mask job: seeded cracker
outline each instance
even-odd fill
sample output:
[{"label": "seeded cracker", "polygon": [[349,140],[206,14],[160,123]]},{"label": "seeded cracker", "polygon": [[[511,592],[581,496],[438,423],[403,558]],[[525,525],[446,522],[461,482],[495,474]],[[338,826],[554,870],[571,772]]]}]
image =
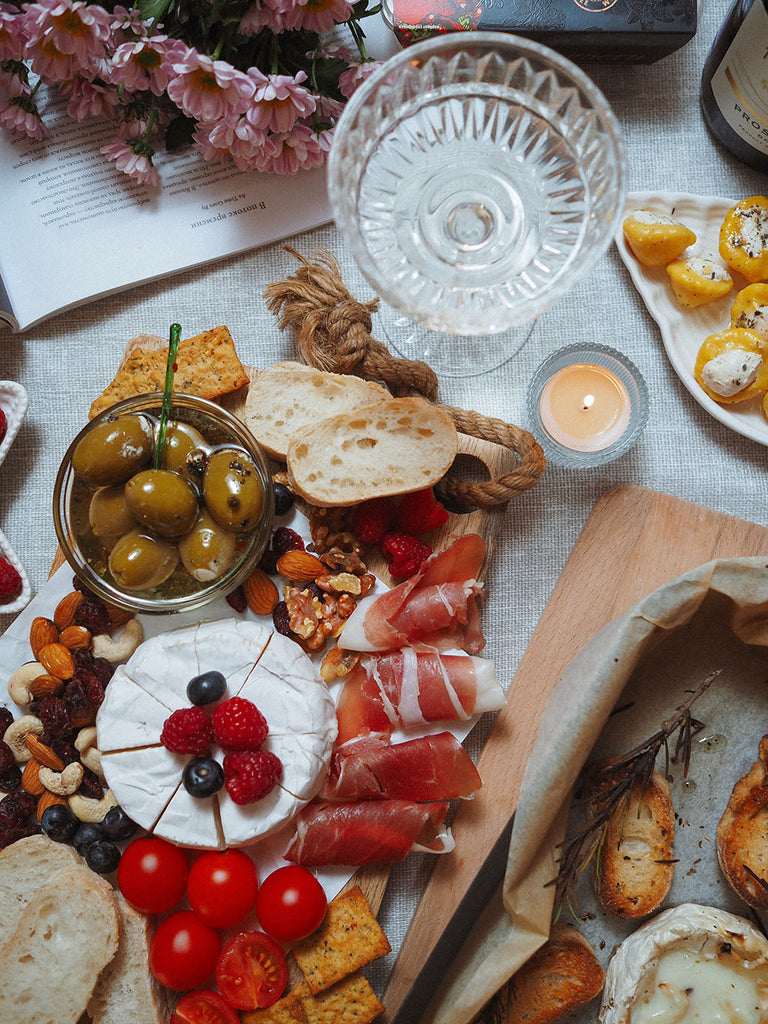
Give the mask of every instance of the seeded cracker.
[{"label": "seeded cracker", "polygon": [[361,973],[356,973],[317,995],[303,998],[301,1002],[304,1008],[308,1024],[371,1024],[385,1009],[376,996],[366,978]]},{"label": "seeded cracker", "polygon": [[306,986],[300,985],[268,1008],[245,1012],[241,1013],[241,1024],[310,1024],[302,1003],[302,998],[306,993]]},{"label": "seeded cracker", "polygon": [[355,886],[329,903],[325,918],[319,929],[306,939],[293,945],[293,953],[311,993],[321,992],[373,960],[388,953],[391,947],[360,888]]},{"label": "seeded cracker", "polygon": [[[248,377],[236,353],[233,341],[227,327],[221,326],[182,341],[179,346],[173,387],[175,391],[214,400],[248,384]],[[164,386],[168,348],[157,350],[139,348],[132,351],[118,371],[114,379],[92,405],[89,414],[90,419],[111,405],[135,395],[162,391]]]}]

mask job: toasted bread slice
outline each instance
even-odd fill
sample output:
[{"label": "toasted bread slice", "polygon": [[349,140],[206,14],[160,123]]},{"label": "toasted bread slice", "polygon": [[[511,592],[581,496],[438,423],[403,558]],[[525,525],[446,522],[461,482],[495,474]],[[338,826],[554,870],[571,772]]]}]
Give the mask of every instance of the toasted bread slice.
[{"label": "toasted bread slice", "polygon": [[597,897],[605,909],[621,918],[638,918],[648,915],[658,908],[668,892],[673,879],[675,866],[673,853],[674,829],[674,813],[669,784],[659,772],[654,771],[646,788],[636,783],[628,801],[620,806],[606,826],[600,851],[594,866],[594,884]]},{"label": "toasted bread slice", "polygon": [[736,783],[717,828],[716,843],[718,860],[724,876],[731,887],[745,903],[758,910],[768,910],[768,734],[760,740],[758,758],[747,773]]},{"label": "toasted bread slice", "polygon": [[54,842],[42,833],[21,839],[0,851],[0,947],[8,939],[21,919],[28,904],[41,885],[59,872],[82,864],[82,860],[71,846]]},{"label": "toasted bread slice", "polygon": [[119,940],[119,920],[112,889],[108,882],[84,866],[74,866],[56,874],[37,889],[14,930],[0,949],[0,1024],[76,1024],[85,1010],[100,973],[115,955]]},{"label": "toasted bread slice", "polygon": [[589,1002],[603,989],[604,971],[590,944],[576,928],[555,922],[552,927],[549,939],[512,977],[503,990],[495,997],[493,1005],[499,1016],[493,1018],[503,1024],[550,1024],[576,1008]]}]

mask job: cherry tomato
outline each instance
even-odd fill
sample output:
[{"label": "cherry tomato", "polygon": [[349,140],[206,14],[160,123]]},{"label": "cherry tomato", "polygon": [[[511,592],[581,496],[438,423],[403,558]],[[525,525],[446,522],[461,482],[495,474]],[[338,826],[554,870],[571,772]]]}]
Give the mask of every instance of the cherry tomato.
[{"label": "cherry tomato", "polygon": [[143,913],[160,914],[172,909],[184,894],[188,870],[187,856],[182,849],[158,837],[148,836],[136,839],[127,846],[118,865],[117,879],[120,890],[128,902]]},{"label": "cherry tomato", "polygon": [[202,989],[187,993],[180,999],[173,1014],[170,1019],[170,1024],[240,1024],[239,1016],[234,1009],[230,1007],[218,993],[211,990]]},{"label": "cherry tomato", "polygon": [[256,897],[256,913],[262,929],[277,940],[288,942],[296,941],[309,935],[319,926],[325,916],[327,899],[322,886],[313,873],[298,865],[290,865],[277,869],[264,879]]},{"label": "cherry tomato", "polygon": [[184,991],[196,988],[203,984],[215,969],[221,948],[221,941],[217,932],[201,922],[192,911],[183,910],[171,915],[158,926],[151,941],[149,959],[150,969],[160,983],[170,989]]},{"label": "cherry tomato", "polygon": [[240,932],[226,945],[219,958],[216,973],[217,986],[225,999],[231,1006],[240,1009],[254,1009],[268,1007],[278,1000],[284,991],[287,980],[287,966],[283,950],[272,938],[260,931]]},{"label": "cherry tomato", "polygon": [[191,907],[200,919],[210,927],[219,928],[231,927],[239,923],[253,908],[258,886],[257,873],[253,862],[244,852],[235,849],[222,852],[205,852],[192,864],[187,881],[187,894]]}]

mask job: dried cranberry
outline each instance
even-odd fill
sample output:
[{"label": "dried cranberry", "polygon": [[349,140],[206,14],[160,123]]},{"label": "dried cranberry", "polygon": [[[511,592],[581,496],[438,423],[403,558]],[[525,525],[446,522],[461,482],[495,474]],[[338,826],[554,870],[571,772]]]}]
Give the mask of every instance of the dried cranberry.
[{"label": "dried cranberry", "polygon": [[81,795],[94,799],[100,800],[104,796],[104,791],[101,783],[96,775],[89,769],[84,766],[84,771],[83,778],[79,787],[79,791]]},{"label": "dried cranberry", "polygon": [[66,703],[60,696],[47,696],[40,701],[38,715],[46,731],[56,738],[72,732],[72,727]]},{"label": "dried cranberry", "polygon": [[115,666],[105,658],[101,657],[93,658],[90,668],[93,673],[97,676],[103,687],[106,687],[114,674],[115,670]]},{"label": "dried cranberry", "polygon": [[86,674],[84,680],[85,692],[90,703],[98,706],[103,702],[105,694],[104,686],[101,681],[95,673],[91,672]]},{"label": "dried cranberry", "polygon": [[72,585],[73,589],[82,593],[88,598],[97,599],[96,597],[81,578],[74,574],[72,581]]},{"label": "dried cranberry", "polygon": [[87,597],[76,609],[74,615],[75,623],[89,630],[92,635],[108,632],[110,625],[109,612],[103,601]]},{"label": "dried cranberry", "polygon": [[68,737],[53,737],[49,745],[64,763],[65,765],[75,761],[79,761],[79,753],[72,742]]},{"label": "dried cranberry", "polygon": [[263,554],[259,562],[259,567],[268,575],[275,575],[277,571],[277,567],[276,565],[278,556],[276,552],[269,547]]},{"label": "dried cranberry", "polygon": [[242,613],[247,609],[247,602],[243,587],[240,586],[226,596],[227,603],[237,612]]},{"label": "dried cranberry", "polygon": [[0,803],[0,819],[7,824],[24,824],[29,817],[33,814],[36,804],[35,798],[21,788],[7,795]]},{"label": "dried cranberry", "polygon": [[18,765],[15,764],[0,772],[0,792],[9,793],[19,788],[21,784],[22,772]]},{"label": "dried cranberry", "polygon": [[77,648],[71,651],[71,652],[76,670],[82,668],[92,668],[95,659],[90,650],[86,648]]},{"label": "dried cranberry", "polygon": [[19,824],[0,821],[0,848],[4,848],[25,837],[30,834],[29,830]]},{"label": "dried cranberry", "polygon": [[92,713],[92,707],[82,677],[84,673],[78,672],[66,687],[63,695],[70,718],[74,722],[82,722]]},{"label": "dried cranberry", "polygon": [[272,538],[272,549],[278,557],[283,554],[291,550],[304,550],[305,546],[301,536],[295,531],[287,527],[280,526],[274,532]]},{"label": "dried cranberry", "polygon": [[15,719],[10,709],[4,706],[0,706],[0,736],[2,736]]},{"label": "dried cranberry", "polygon": [[273,623],[278,633],[289,637],[292,633],[290,626],[290,621],[289,612],[285,601],[280,601],[274,608],[272,613]]},{"label": "dried cranberry", "polygon": [[11,748],[6,742],[0,740],[0,773],[4,772],[9,769],[16,766],[16,761]]}]

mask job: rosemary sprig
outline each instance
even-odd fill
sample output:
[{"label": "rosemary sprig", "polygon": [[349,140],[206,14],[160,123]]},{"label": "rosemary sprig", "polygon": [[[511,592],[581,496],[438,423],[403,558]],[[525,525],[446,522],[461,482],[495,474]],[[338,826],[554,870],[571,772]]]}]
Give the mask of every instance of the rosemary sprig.
[{"label": "rosemary sprig", "polygon": [[170,328],[169,352],[167,360],[159,427],[154,462],[154,469],[161,469],[168,421],[171,412],[173,379],[176,368],[176,361],[182,327],[177,323],[173,323]]},{"label": "rosemary sprig", "polygon": [[[627,803],[634,788],[639,784],[644,790],[650,782],[657,758],[663,748],[665,755],[665,775],[669,774],[670,761],[682,763],[684,776],[688,774],[693,736],[705,726],[692,716],[691,709],[696,700],[707,690],[722,670],[718,669],[708,676],[658,729],[653,735],[626,753],[585,768],[584,778],[593,794],[590,798],[588,813],[585,822],[563,841],[559,861],[559,873],[552,883],[556,886],[555,903],[557,910],[566,902],[573,910],[576,904],[575,889],[578,878],[594,857],[599,855],[605,830],[610,820]],[[676,734],[674,749],[670,757],[670,740]]]}]

